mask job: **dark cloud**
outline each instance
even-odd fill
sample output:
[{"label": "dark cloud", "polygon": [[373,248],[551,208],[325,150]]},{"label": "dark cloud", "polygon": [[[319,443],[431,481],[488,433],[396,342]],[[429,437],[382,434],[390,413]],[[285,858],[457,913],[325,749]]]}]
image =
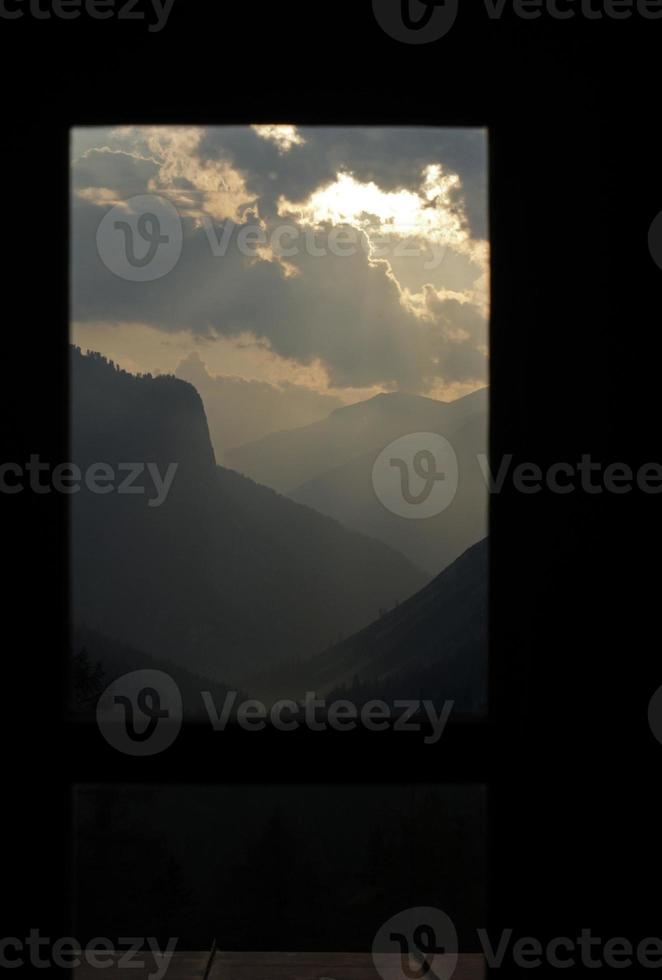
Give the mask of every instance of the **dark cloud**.
[{"label": "dark cloud", "polygon": [[144,193],[149,180],[157,176],[159,169],[158,164],[152,160],[139,158],[132,154],[119,150],[107,149],[91,149],[78,160],[72,172],[72,187],[77,188],[121,188],[122,196],[126,197]]},{"label": "dark cloud", "polygon": [[216,160],[220,157],[227,159],[246,174],[248,188],[262,199],[266,212],[272,211],[274,200],[281,194],[293,201],[305,200],[316,188],[332,181],[340,170],[351,172],[362,182],[374,181],[385,190],[404,188],[414,190],[420,186],[422,170],[429,164],[439,163],[448,171],[458,173],[463,185],[456,195],[457,202],[465,211],[473,238],[487,239],[487,131],[475,129],[335,127],[302,127],[298,130],[307,142],[282,154],[274,142],[264,139],[249,127],[230,127],[226,129],[212,128],[206,131],[199,150],[202,159]]},{"label": "dark cloud", "polygon": [[[426,390],[440,378],[443,382],[485,380],[486,358],[477,348],[485,344],[485,319],[475,305],[440,299],[431,288],[425,293],[426,317],[422,318],[406,305],[386,261],[371,262],[361,247],[351,256],[328,253],[323,257],[309,254],[303,246],[289,259],[290,276],[279,263],[241,254],[234,237],[224,256],[214,255],[206,229],[190,218],[184,219],[184,248],[177,266],[160,280],[137,284],[113,275],[100,260],[96,246],[96,231],[108,207],[75,196],[73,208],[73,320],[81,322],[142,322],[168,332],[188,328],[200,335],[221,334],[232,338],[247,333],[267,343],[275,353],[305,365],[321,359],[333,385],[341,387],[395,386],[412,391]],[[307,142],[281,154],[277,145],[247,128],[207,131],[198,152],[203,161],[225,159],[243,172],[249,192],[259,197],[261,215],[270,209],[279,195],[299,200],[347,167],[361,180],[374,180],[384,189],[418,186],[423,166],[437,161],[460,173],[470,212],[485,218],[485,137],[479,132],[434,130],[301,130]],[[125,153],[89,150],[75,166],[76,187],[120,187],[124,193],[143,193],[156,165]]]},{"label": "dark cloud", "polygon": [[466,334],[468,339],[477,344],[484,344],[486,340],[485,333],[485,319],[478,308],[471,303],[459,301],[455,298],[440,296],[428,287],[425,292],[427,310],[435,317],[435,322],[444,337],[452,339],[460,331]]}]

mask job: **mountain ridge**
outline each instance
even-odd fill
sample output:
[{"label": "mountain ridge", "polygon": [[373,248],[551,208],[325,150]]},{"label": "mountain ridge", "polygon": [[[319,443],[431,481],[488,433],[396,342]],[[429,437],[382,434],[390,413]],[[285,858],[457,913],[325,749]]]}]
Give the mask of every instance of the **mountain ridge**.
[{"label": "mountain ridge", "polygon": [[348,698],[357,705],[376,698],[391,702],[401,699],[430,699],[437,705],[453,699],[455,710],[465,713],[484,712],[487,702],[487,620],[488,540],[484,539],[468,549],[453,563],[417,593],[383,614],[372,623],[277,678],[268,674],[254,680],[257,692],[267,698],[279,697],[286,691],[300,698],[310,689],[328,701]]},{"label": "mountain ridge", "polygon": [[392,549],[216,464],[202,402],[195,388],[178,378],[129,375],[99,356],[71,348],[73,459],[83,470],[97,462],[153,462],[163,469],[175,461],[179,466],[166,502],[149,509],[144,496],[113,493],[98,496],[84,486],[72,499],[72,603],[75,620],[159,659],[168,659],[215,679],[241,684],[242,675],[279,659],[300,657],[325,648],[333,637],[369,623],[380,608],[417,591],[429,577]]},{"label": "mountain ridge", "polygon": [[418,431],[431,431],[450,436],[465,419],[477,414],[485,414],[488,389],[484,388],[451,402],[443,402],[423,396],[397,392],[380,393],[370,399],[335,409],[325,418],[306,426],[274,432],[255,441],[224,451],[224,461],[226,465],[282,493],[291,494],[302,484],[351,459],[369,451],[379,452],[389,442],[403,435]]}]

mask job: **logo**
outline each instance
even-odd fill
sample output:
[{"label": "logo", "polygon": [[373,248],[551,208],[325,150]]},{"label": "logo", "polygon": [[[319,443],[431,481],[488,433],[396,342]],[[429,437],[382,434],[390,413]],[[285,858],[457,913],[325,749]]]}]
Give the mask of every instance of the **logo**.
[{"label": "logo", "polygon": [[373,963],[382,980],[423,980],[428,977],[432,980],[449,980],[456,968],[458,959],[458,939],[456,930],[450,917],[440,910],[432,907],[421,907],[404,910],[393,916],[378,931],[373,941],[372,950]]},{"label": "logo", "polygon": [[424,44],[438,40],[450,31],[455,21],[458,10],[458,0],[373,0],[373,10],[376,20],[385,32],[398,41],[410,44]]},{"label": "logo", "polygon": [[155,195],[137,195],[115,206],[106,213],[98,226],[96,238],[98,254],[106,267],[117,276],[126,280],[137,282],[153,281],[163,277],[174,268],[181,254],[183,238],[181,220],[173,204],[165,198]]},{"label": "logo", "polygon": [[451,504],[457,491],[459,478],[457,457],[450,443],[444,437],[434,433],[420,432],[401,437],[384,448],[375,461],[372,472],[373,487],[378,498],[384,507],[398,516],[410,519],[423,519],[438,515]]},{"label": "logo", "polygon": [[662,212],[660,212],[653,221],[650,227],[648,237],[648,243],[651,256],[658,267],[662,270]]},{"label": "logo", "polygon": [[100,731],[108,743],[124,754],[136,756],[150,756],[165,750],[173,743],[177,736],[182,722],[182,699],[178,687],[168,674],[157,670],[139,670],[124,675],[112,682],[101,695],[97,707],[97,721]]}]

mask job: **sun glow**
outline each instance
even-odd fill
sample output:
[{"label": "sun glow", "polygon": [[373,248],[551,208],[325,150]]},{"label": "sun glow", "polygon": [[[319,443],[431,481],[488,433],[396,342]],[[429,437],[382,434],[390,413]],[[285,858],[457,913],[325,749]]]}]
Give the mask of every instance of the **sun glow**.
[{"label": "sun glow", "polygon": [[294,217],[302,223],[317,226],[326,222],[336,225],[348,224],[360,229],[369,235],[376,233],[401,237],[417,237],[459,248],[467,243],[468,235],[462,213],[453,199],[453,193],[461,184],[457,174],[444,172],[441,166],[434,164],[425,168],[418,193],[408,190],[384,191],[375,182],[362,183],[350,173],[339,173],[334,182],[314,192],[305,203],[293,203],[281,196],[279,203],[279,215]]},{"label": "sun glow", "polygon": [[262,138],[274,142],[277,146],[280,153],[285,153],[290,151],[292,147],[304,145],[306,141],[295,126],[282,124],[270,124],[268,125],[253,125],[252,128],[257,135]]}]

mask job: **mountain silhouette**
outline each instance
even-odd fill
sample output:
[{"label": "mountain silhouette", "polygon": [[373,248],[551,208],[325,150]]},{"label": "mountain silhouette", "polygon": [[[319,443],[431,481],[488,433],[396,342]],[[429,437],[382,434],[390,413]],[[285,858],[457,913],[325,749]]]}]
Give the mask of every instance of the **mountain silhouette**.
[{"label": "mountain silhouette", "polygon": [[216,466],[201,398],[191,385],[173,377],[132,376],[97,354],[85,355],[71,348],[72,413],[72,459],[85,473],[102,463],[116,473],[124,465],[149,463],[163,475],[171,464],[178,464],[171,488],[158,507],[151,473],[143,470],[124,492],[94,492],[86,485],[71,498],[72,600],[74,622],[161,660],[166,659],[219,681],[241,685],[244,678],[271,664],[300,659],[324,650],[339,636],[347,636],[371,622],[381,610],[415,593],[429,577],[399,553],[232,471]]},{"label": "mountain silhouette", "polygon": [[[182,697],[183,716],[189,721],[208,722],[208,715],[202,697],[202,692],[210,692],[215,704],[220,705],[228,692],[228,686],[190,671],[170,660],[155,659],[136,649],[84,627],[75,626],[72,637],[72,690],[71,709],[76,717],[90,718],[94,716],[98,697],[110,683],[127,673],[145,669],[163,671],[173,679]],[[88,680],[88,684],[82,684],[80,680]],[[94,680],[94,684],[89,684],[89,678]]]},{"label": "mountain silhouette", "polygon": [[[483,388],[451,403],[405,394],[385,394],[335,411],[323,421],[290,431],[275,433],[259,441],[225,453],[235,468],[288,494],[294,500],[335,519],[350,528],[381,541],[410,559],[415,564],[434,576],[487,534],[488,493],[479,459],[487,454],[488,426],[488,388]],[[419,432],[440,434],[450,441],[457,457],[459,476],[458,490],[452,502],[442,513],[422,520],[412,519],[393,514],[379,500],[372,480],[373,464],[384,448],[399,437]]]},{"label": "mountain silhouette", "polygon": [[482,412],[453,429],[445,428],[457,458],[459,478],[457,491],[451,503],[441,513],[421,520],[402,517],[386,508],[376,494],[372,477],[373,468],[378,452],[374,450],[333,469],[303,484],[290,493],[291,498],[339,521],[346,526],[380,540],[409,558],[412,562],[433,574],[440,572],[472,545],[487,535],[488,499],[486,483],[478,460],[487,450],[487,418]]},{"label": "mountain silhouette", "polygon": [[273,433],[257,441],[225,451],[224,462],[261,483],[288,494],[307,482],[368,453],[379,453],[390,441],[413,432],[437,432],[449,438],[465,422],[475,416],[486,417],[487,389],[481,389],[454,402],[447,403],[420,396],[403,393],[384,393],[362,402],[336,409],[325,419],[304,427]]},{"label": "mountain silhouette", "polygon": [[[455,700],[455,711],[480,712],[485,710],[487,681],[487,616],[488,542],[484,539],[466,551],[462,556],[418,593],[384,614],[370,625],[302,665],[300,670],[280,678],[280,683],[294,696],[302,697],[307,690],[313,690],[330,701],[336,698],[349,698],[357,704],[376,698],[391,702],[397,699],[428,699],[440,705],[445,700]],[[271,677],[261,680],[270,696],[282,696]]]}]

